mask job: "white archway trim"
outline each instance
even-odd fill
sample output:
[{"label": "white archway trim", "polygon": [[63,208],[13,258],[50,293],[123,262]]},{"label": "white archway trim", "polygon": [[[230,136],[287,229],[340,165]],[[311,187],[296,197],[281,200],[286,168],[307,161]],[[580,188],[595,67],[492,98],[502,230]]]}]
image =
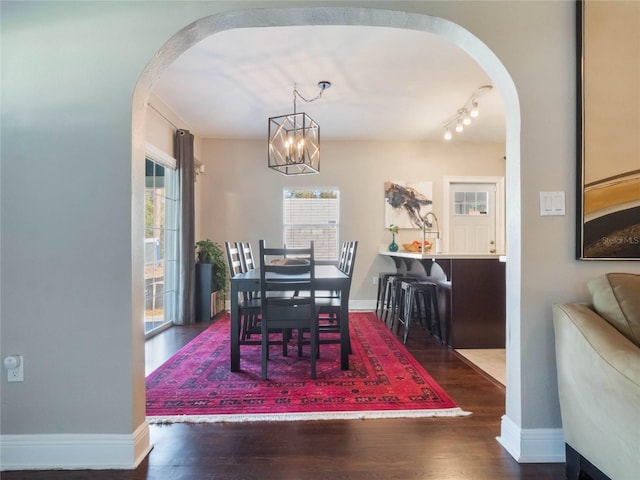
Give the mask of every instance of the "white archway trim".
[{"label": "white archway trim", "polygon": [[[521,207],[520,136],[521,120],[519,100],[514,82],[502,63],[486,45],[467,30],[448,20],[421,14],[396,11],[331,6],[327,7],[267,9],[228,12],[199,19],[176,33],[158,52],[145,68],[136,86],[133,105],[132,165],[133,193],[132,217],[133,289],[137,288],[142,276],[141,268],[142,242],[137,226],[142,217],[142,206],[137,198],[143,198],[141,192],[136,191],[142,183],[142,168],[140,159],[144,153],[143,129],[145,112],[144,106],[156,80],[179,55],[204,38],[234,28],[277,26],[342,25],[376,26],[409,29],[436,34],[448,40],[469,54],[485,71],[501,96],[505,108],[506,132],[506,202],[509,207],[506,214],[507,264],[506,270],[507,324],[506,340],[507,358],[507,373],[506,408],[500,442],[516,459],[525,458],[521,449],[523,431],[519,428],[522,420],[521,344]],[[139,419],[139,409],[145,406],[134,406],[134,417]],[[134,304],[132,321],[136,322],[135,312],[140,306]],[[133,299],[138,298],[134,290]]]}]

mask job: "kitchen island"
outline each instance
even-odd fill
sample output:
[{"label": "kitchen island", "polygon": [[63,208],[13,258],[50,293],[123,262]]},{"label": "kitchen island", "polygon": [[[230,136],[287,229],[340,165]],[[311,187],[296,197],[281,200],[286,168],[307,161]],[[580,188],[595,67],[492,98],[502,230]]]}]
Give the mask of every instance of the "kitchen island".
[{"label": "kitchen island", "polygon": [[378,253],[394,261],[397,272],[407,276],[418,277],[438,284],[438,301],[444,339],[447,344],[453,348],[504,348],[506,327],[505,264],[504,257],[493,254],[478,254],[416,253],[405,251],[392,252],[381,246]]}]

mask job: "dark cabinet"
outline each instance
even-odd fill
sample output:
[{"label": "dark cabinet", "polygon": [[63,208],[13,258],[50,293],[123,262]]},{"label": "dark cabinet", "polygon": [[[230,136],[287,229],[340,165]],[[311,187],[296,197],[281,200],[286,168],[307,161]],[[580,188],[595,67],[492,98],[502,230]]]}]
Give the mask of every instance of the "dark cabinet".
[{"label": "dark cabinet", "polygon": [[448,345],[454,348],[504,348],[506,333],[506,280],[505,263],[496,258],[479,258],[441,255],[423,259],[419,255],[396,254],[384,252],[383,254],[393,258],[399,273],[423,278],[438,285],[438,303],[444,336]]}]

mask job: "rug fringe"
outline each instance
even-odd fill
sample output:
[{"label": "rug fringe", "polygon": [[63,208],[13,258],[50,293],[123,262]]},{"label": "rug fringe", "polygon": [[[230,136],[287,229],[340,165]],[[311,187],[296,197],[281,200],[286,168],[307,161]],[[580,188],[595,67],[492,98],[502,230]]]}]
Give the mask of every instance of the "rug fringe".
[{"label": "rug fringe", "polygon": [[340,412],[312,412],[265,414],[251,414],[243,415],[239,414],[217,415],[200,415],[148,416],[146,421],[151,424],[196,423],[222,423],[294,421],[329,420],[336,420],[400,418],[454,417],[468,416],[473,414],[458,408],[449,409],[415,410]]}]

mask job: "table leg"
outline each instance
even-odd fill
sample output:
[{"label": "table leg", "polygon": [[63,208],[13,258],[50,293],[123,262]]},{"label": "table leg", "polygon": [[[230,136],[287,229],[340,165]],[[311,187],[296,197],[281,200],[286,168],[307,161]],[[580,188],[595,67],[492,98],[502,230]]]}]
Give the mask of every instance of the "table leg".
[{"label": "table leg", "polygon": [[238,306],[238,286],[236,282],[231,281],[231,291],[230,306],[231,310],[230,315],[231,319],[230,323],[231,353],[231,371],[236,372],[240,370],[240,345],[239,341],[240,327],[239,311]]},{"label": "table leg", "polygon": [[349,312],[348,303],[349,293],[348,289],[343,289],[340,294],[342,299],[340,307],[341,311],[340,316],[340,342],[341,364],[341,370],[348,370],[349,368],[350,339],[349,324]]}]

